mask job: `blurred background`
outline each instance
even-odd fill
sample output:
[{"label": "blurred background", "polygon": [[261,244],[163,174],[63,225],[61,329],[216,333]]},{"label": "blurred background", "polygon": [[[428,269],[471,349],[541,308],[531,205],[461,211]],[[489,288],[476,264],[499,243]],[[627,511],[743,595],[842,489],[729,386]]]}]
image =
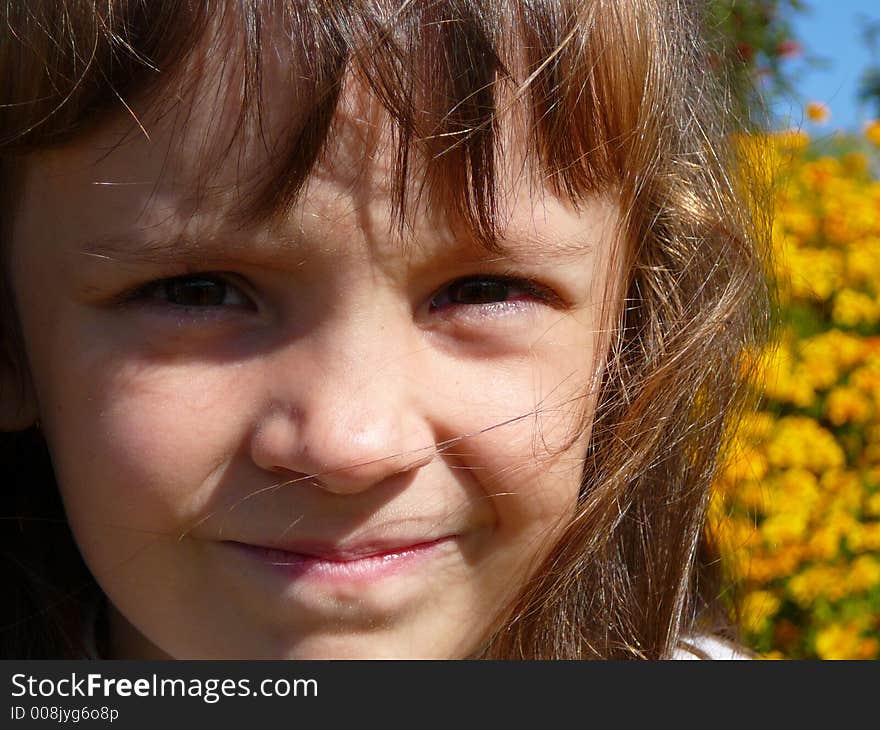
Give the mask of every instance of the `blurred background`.
[{"label": "blurred background", "polygon": [[748,417],[736,433],[728,460],[718,479],[710,513],[723,550],[723,562],[741,592],[747,643],[766,658],[880,659],[880,0],[708,0],[719,37],[718,68],[734,77],[743,109],[761,122],[744,141],[743,150],[754,152],[773,189],[775,214],[772,233],[775,275],[781,306],[777,343],[762,353],[754,388],[763,394],[758,414]]}]

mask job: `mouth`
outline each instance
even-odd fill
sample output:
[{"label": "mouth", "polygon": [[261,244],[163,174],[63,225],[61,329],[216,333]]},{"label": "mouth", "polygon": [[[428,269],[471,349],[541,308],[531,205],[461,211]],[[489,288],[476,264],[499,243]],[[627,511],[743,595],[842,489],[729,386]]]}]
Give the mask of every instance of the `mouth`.
[{"label": "mouth", "polygon": [[455,536],[448,536],[429,540],[417,541],[413,540],[381,541],[345,546],[300,543],[282,548],[236,541],[224,541],[225,545],[249,558],[283,574],[289,578],[314,579],[347,582],[361,580],[371,581],[414,568],[423,561],[442,554],[454,548]]}]

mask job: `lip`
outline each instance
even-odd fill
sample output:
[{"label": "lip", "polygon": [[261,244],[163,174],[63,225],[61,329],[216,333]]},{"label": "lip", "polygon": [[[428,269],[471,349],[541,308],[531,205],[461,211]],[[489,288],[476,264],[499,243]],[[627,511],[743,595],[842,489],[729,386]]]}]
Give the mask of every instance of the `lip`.
[{"label": "lip", "polygon": [[456,536],[446,536],[430,540],[410,540],[380,541],[348,546],[341,546],[312,543],[299,543],[289,546],[279,547],[233,541],[224,541],[224,545],[290,578],[312,578],[322,580],[348,582],[362,580],[372,581],[411,570],[424,561],[438,556],[452,547]]}]

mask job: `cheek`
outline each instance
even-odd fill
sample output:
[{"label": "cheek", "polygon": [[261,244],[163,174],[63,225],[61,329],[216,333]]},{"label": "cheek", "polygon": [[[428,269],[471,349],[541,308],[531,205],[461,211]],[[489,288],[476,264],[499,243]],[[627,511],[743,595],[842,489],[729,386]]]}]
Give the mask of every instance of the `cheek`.
[{"label": "cheek", "polygon": [[493,502],[498,519],[497,528],[500,537],[526,536],[530,539],[541,533],[554,530],[557,525],[573,514],[579,491],[588,435],[581,410],[569,406],[539,411],[492,429],[480,436],[482,443],[479,450],[484,457],[486,467],[481,476],[483,491]]},{"label": "cheek", "polygon": [[455,443],[446,453],[450,462],[460,457],[462,468],[471,469],[485,497],[491,500],[497,518],[496,531],[500,540],[530,540],[553,531],[563,521],[573,514],[578,496],[595,400],[590,383],[591,349],[587,347],[568,358],[533,358],[506,368],[488,370],[481,375],[472,373],[468,381],[470,392],[449,393],[462,407],[458,421],[459,433],[477,434]]},{"label": "cheek", "polygon": [[152,365],[139,362],[106,361],[99,364],[87,357],[69,360],[66,369],[43,381],[47,401],[55,406],[44,427],[71,522],[100,515],[148,531],[181,529],[200,516],[220,475],[235,453],[239,444],[237,416],[243,412],[236,398],[246,399],[242,384],[233,382],[234,373],[211,367]]}]

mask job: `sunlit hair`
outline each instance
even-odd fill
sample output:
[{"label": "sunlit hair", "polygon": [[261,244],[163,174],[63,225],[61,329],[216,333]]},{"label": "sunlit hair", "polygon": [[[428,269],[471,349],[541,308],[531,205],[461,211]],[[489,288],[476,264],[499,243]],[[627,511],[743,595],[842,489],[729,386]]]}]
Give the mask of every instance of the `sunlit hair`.
[{"label": "sunlit hair", "polygon": [[[743,194],[747,172],[735,166],[735,127],[703,36],[701,3],[678,0],[297,0],[287,1],[110,0],[74,3],[47,1],[6,3],[0,30],[0,151],[3,237],[8,238],[17,170],[30,153],[75,141],[112,115],[133,114],[135,101],[163,103],[170,84],[184,84],[198,49],[212,33],[233,31],[228,64],[240,69],[240,115],[232,136],[259,127],[265,34],[287,39],[291,84],[298,101],[277,166],[249,191],[245,213],[257,217],[292,207],[327,146],[345,85],[352,77],[365,86],[391,120],[397,155],[389,184],[402,227],[412,196],[429,196],[491,251],[499,231],[499,167],[505,158],[505,119],[521,118],[529,169],[551,192],[577,206],[598,193],[613,191],[623,213],[621,252],[625,295],[608,306],[615,319],[583,471],[578,513],[512,606],[506,607],[478,655],[493,658],[657,658],[667,656],[684,636],[718,629],[723,616],[718,564],[704,528],[711,483],[725,432],[744,403],[745,351],[763,337],[767,310],[763,232]],[[66,526],[44,445],[34,430],[2,438],[4,586],[2,645],[6,657],[76,656],[90,582]],[[20,347],[7,285],[0,355],[13,360]]]}]

